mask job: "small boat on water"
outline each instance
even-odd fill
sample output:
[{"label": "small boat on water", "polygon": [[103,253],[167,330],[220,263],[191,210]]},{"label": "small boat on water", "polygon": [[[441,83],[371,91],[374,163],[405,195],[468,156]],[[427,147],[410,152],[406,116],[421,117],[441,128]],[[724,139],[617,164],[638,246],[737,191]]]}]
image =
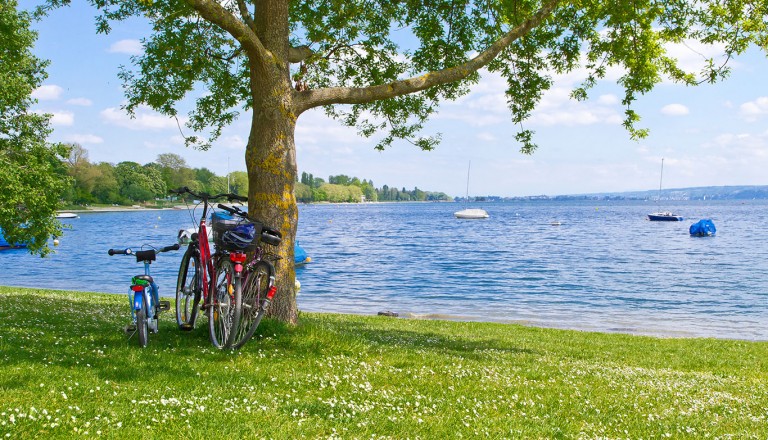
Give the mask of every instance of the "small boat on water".
[{"label": "small boat on water", "polygon": [[80,217],[77,214],[68,212],[58,212],[55,217],[58,219],[75,219]]},{"label": "small boat on water", "polygon": [[[685,219],[681,216],[673,213],[669,211],[660,211],[654,213],[648,214],[647,217],[649,221],[682,221]],[[664,159],[662,158],[660,178],[659,190],[659,194],[657,202],[660,202],[661,198],[662,183],[663,175],[663,167]]]},{"label": "small boat on water", "polygon": [[689,229],[689,232],[692,237],[710,237],[716,235],[716,228],[713,221],[710,219],[701,219],[696,223],[692,224]]},{"label": "small boat on water", "polygon": [[0,250],[10,249],[14,249],[27,248],[26,244],[20,244],[18,243],[12,244],[7,241],[3,235],[3,232],[1,228],[0,231]]},{"label": "small boat on water", "polygon": [[477,208],[468,208],[454,213],[455,217],[459,219],[482,219],[489,218],[489,214],[485,210]]},{"label": "small boat on water", "polygon": [[[192,239],[192,235],[198,233],[198,228],[194,228],[180,229],[177,234],[177,240],[180,245],[189,245]],[[213,233],[211,227],[206,227],[209,242],[213,242]]]},{"label": "small boat on water", "polygon": [[683,221],[684,219],[683,217],[668,211],[663,212],[659,212],[648,214],[648,220],[653,221]]},{"label": "small boat on water", "polygon": [[[457,219],[484,219],[489,218],[489,214],[485,210],[478,208],[465,208],[465,209],[455,212],[454,215]],[[468,193],[469,191],[469,180],[470,174],[471,160],[468,166],[467,179],[466,200],[468,203],[469,199]]]}]

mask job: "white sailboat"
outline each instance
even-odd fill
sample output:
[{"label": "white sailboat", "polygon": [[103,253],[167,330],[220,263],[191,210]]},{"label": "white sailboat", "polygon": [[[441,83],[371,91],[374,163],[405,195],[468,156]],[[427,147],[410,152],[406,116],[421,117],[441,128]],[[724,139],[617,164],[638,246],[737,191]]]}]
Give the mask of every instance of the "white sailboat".
[{"label": "white sailboat", "polygon": [[[485,210],[478,208],[466,208],[456,212],[455,211],[454,216],[459,219],[484,219],[489,217],[489,214]],[[471,160],[468,166],[468,170],[466,194],[466,203],[469,199],[468,195],[469,191],[469,179],[471,164]]]},{"label": "white sailboat", "polygon": [[[670,211],[658,211],[660,212],[651,213],[646,216],[649,221],[683,221],[683,217]],[[660,204],[661,196],[663,174],[663,166],[664,160],[662,157],[661,166],[660,178],[659,191],[658,201]]]}]

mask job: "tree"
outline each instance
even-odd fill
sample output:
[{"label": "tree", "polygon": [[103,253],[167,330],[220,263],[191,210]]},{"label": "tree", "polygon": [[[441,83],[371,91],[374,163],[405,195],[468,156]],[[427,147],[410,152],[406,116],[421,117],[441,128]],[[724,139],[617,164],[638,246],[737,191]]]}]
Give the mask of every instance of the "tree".
[{"label": "tree", "polygon": [[111,163],[103,162],[93,166],[98,169],[98,176],[95,182],[94,181],[93,195],[99,202],[108,204],[119,203],[124,201],[119,192],[120,187],[115,172],[115,168]]},{"label": "tree", "polygon": [[115,174],[119,187],[120,194],[130,200],[143,202],[159,196],[165,196],[167,191],[165,183],[159,170],[159,166],[150,164],[143,166],[135,162],[126,161],[118,164],[115,168]]},{"label": "tree", "polygon": [[69,180],[63,162],[67,155],[66,147],[59,144],[52,145],[45,142],[50,132],[49,115],[40,115],[30,111],[30,106],[35,102],[31,96],[32,92],[41,85],[46,76],[45,69],[46,63],[33,56],[31,49],[37,37],[36,33],[30,30],[30,18],[28,13],[18,11],[16,0],[0,0],[0,226],[7,241],[11,243],[26,243],[30,252],[43,256],[51,252],[47,245],[49,238],[61,236],[61,225],[55,218],[55,212]]},{"label": "tree", "polygon": [[[90,0],[103,11],[98,20],[99,31],[108,32],[109,22],[139,15],[151,21],[153,33],[144,40],[144,53],[134,59],[136,67],[121,72],[126,87],[129,112],[145,103],[168,116],[177,116],[177,105],[200,85],[207,87],[189,116],[188,127],[197,133],[187,138],[187,144],[206,148],[238,115],[238,102],[250,111],[250,133],[245,155],[249,179],[249,212],[282,229],[284,240],[278,251],[285,261],[291,261],[298,213],[293,190],[297,176],[294,134],[297,121],[304,112],[319,107],[366,136],[384,133],[376,147],[381,149],[403,138],[426,150],[434,148],[440,137],[419,135],[424,123],[443,100],[454,99],[468,92],[482,68],[502,74],[507,80],[506,96],[514,123],[522,127],[516,137],[524,153],[534,151],[533,133],[521,126],[552,82],[549,72],[570,72],[583,65],[588,73],[584,84],[573,92],[573,97],[582,100],[611,65],[625,69],[618,83],[624,88],[625,125],[634,139],[646,135],[646,130],[635,127],[639,118],[630,105],[665,77],[690,85],[698,83],[696,76],[679,68],[663,46],[692,38],[709,43],[723,43],[727,57],[743,52],[754,41],[766,46],[765,0],[736,0],[670,1],[646,0],[607,2],[591,0],[456,1],[442,0],[395,2],[344,1],[208,0]],[[272,310],[281,320],[297,321],[293,265],[281,265],[278,278],[280,290]],[[727,67],[711,62],[705,70],[703,81],[715,81],[727,74]],[[67,4],[70,0],[49,0],[52,5]]]},{"label": "tree", "polygon": [[240,171],[230,172],[229,179],[231,192],[240,195],[248,195],[248,177],[246,172]]},{"label": "tree", "polygon": [[173,153],[160,153],[155,161],[158,166],[167,188],[178,188],[187,185],[191,180],[195,180],[195,172],[189,168],[185,159],[178,155]]}]

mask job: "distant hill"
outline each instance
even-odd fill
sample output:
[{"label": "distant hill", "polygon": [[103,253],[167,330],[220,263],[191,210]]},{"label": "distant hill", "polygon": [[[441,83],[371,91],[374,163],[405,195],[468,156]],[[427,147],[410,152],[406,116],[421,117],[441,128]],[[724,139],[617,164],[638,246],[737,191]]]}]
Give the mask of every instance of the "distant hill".
[{"label": "distant hill", "polygon": [[[667,200],[739,200],[768,199],[768,185],[763,186],[715,186],[663,189],[660,194],[658,190],[600,193],[549,196],[543,195],[516,197],[504,197],[492,196],[482,197],[483,201],[539,200],[652,200],[656,201],[660,197],[662,201]],[[455,200],[462,201],[461,197]]]},{"label": "distant hill", "polygon": [[[661,200],[737,200],[768,199],[768,185],[763,186],[715,186],[665,189],[660,192],[655,190],[614,193],[593,194],[587,195],[591,197],[612,198],[644,200],[656,200],[660,196]],[[578,198],[582,196],[557,196],[559,197],[571,197]]]}]

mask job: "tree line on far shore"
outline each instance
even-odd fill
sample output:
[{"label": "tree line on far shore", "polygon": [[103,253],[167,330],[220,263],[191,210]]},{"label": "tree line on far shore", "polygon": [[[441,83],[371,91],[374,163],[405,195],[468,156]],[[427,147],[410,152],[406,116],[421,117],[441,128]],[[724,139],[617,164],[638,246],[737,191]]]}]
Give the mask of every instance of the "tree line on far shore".
[{"label": "tree line on far shore", "polygon": [[206,168],[191,168],[181,156],[170,153],[159,154],[155,161],[143,165],[130,161],[121,162],[115,165],[107,162],[90,163],[87,150],[76,144],[72,144],[67,162],[67,171],[71,179],[71,186],[63,193],[64,203],[76,205],[99,204],[127,204],[151,202],[169,197],[168,190],[186,186],[196,192],[223,193],[230,192],[241,195],[247,195],[248,189],[247,173],[240,171],[232,172],[222,178]]},{"label": "tree line on far shore", "polygon": [[[191,168],[181,156],[171,153],[160,154],[155,161],[143,165],[129,161],[114,164],[106,162],[90,163],[86,149],[76,144],[71,144],[65,166],[71,182],[62,197],[65,203],[71,205],[106,204],[118,204],[125,205],[150,202],[168,198],[168,190],[186,186],[196,192],[207,192],[213,194],[230,192],[248,196],[248,173],[241,171],[230,172],[227,176],[219,176],[206,168]],[[411,191],[386,186],[375,188],[373,182],[343,175],[329,177],[328,182],[305,172],[296,184],[295,194],[299,202],[347,202],[376,201],[412,201],[451,200],[446,194],[422,191],[417,188]]]},{"label": "tree line on far shore", "polygon": [[349,202],[354,203],[358,202],[395,201],[446,201],[453,200],[443,192],[435,192],[423,191],[417,188],[409,191],[405,188],[400,189],[384,185],[380,188],[376,188],[372,181],[344,175],[330,176],[327,182],[323,178],[315,177],[309,173],[303,172],[295,188],[295,193],[297,201],[305,203],[316,202],[333,202],[340,203]]}]

